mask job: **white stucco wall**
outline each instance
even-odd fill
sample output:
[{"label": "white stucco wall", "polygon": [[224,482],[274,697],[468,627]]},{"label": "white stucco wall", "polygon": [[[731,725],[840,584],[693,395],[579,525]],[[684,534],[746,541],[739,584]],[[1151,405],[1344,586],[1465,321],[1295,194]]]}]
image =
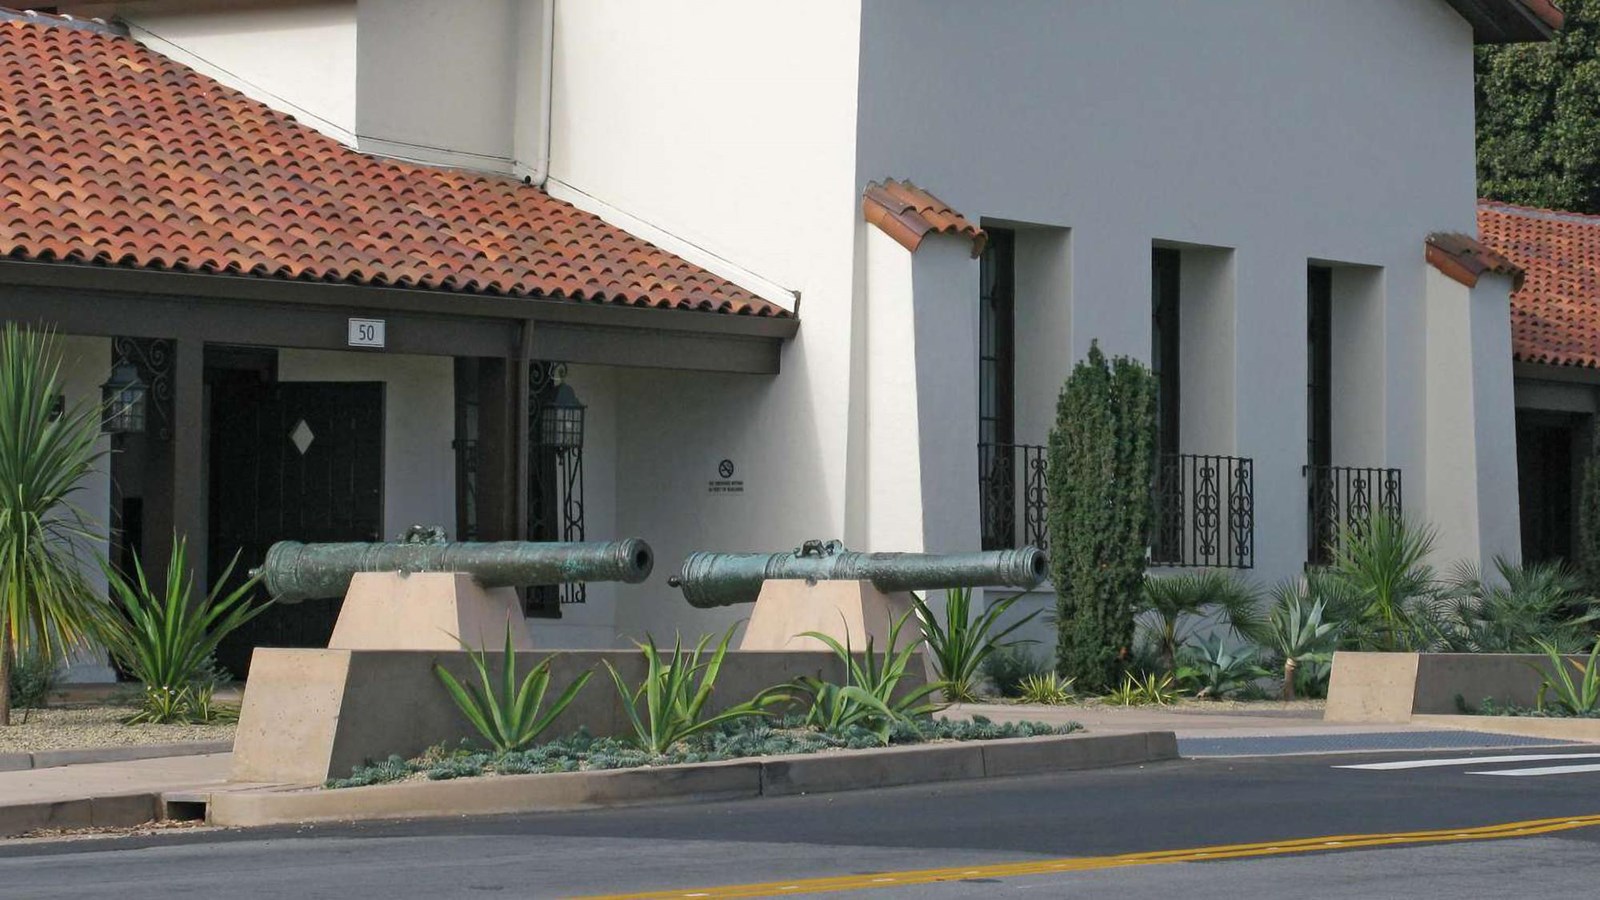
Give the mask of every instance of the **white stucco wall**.
[{"label": "white stucco wall", "polygon": [[[1301,571],[1305,542],[1306,265],[1310,259],[1338,259],[1382,270],[1384,375],[1380,458],[1365,464],[1400,466],[1411,485],[1422,479],[1423,238],[1437,230],[1474,229],[1472,38],[1468,24],[1444,3],[1427,0],[1251,0],[1163,5],[1158,16],[1146,4],[1017,2],[1002,17],[984,6],[941,0],[884,0],[863,5],[857,180],[893,175],[913,179],[971,218],[1025,221],[1072,229],[1070,325],[1058,328],[1054,343],[1075,360],[1095,338],[1109,352],[1149,355],[1150,244],[1154,241],[1232,248],[1233,350],[1220,352],[1233,396],[1207,401],[1208,417],[1233,409],[1231,432],[1206,441],[1255,459],[1256,576],[1265,581]],[[1019,421],[1047,422],[1059,385],[1019,376]],[[1419,489],[1407,495],[1407,508],[1432,518]],[[1019,372],[1062,363],[1019,359]],[[1186,384],[1185,416],[1202,401]]]},{"label": "white stucco wall", "polygon": [[154,2],[71,4],[90,16],[116,13],[129,23],[132,36],[154,49],[260,101],[295,116],[300,122],[350,144],[356,129],[357,0],[158,0]]},{"label": "white stucco wall", "polygon": [[[618,533],[642,535],[656,547],[659,576],[644,586],[619,588],[618,628],[625,636],[669,638],[676,627],[691,636],[736,622],[749,610],[694,611],[663,580],[690,549],[783,550],[810,538],[846,537],[848,424],[866,396],[851,389],[857,240],[860,211],[854,164],[859,4],[751,4],[727,0],[586,0],[557,6],[551,163],[552,191],[567,187],[591,195],[699,251],[691,259],[717,256],[800,295],[800,316],[814,323],[784,349],[781,377],[762,378],[633,371],[619,372]],[[734,461],[744,494],[708,494],[708,486],[722,458]]]},{"label": "white stucco wall", "polygon": [[383,535],[389,540],[414,524],[441,524],[453,532],[456,519],[455,488],[453,363],[448,357],[333,351],[281,350],[278,362],[279,381],[383,382],[385,389]]}]

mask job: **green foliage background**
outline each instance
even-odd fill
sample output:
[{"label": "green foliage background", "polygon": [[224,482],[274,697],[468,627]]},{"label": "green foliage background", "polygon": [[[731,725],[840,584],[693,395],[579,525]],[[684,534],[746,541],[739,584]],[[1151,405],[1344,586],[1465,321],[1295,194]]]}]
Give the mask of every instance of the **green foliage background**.
[{"label": "green foliage background", "polygon": [[1116,685],[1134,637],[1134,618],[1144,575],[1151,510],[1150,489],[1153,473],[1155,378],[1143,364],[1122,356],[1109,361],[1094,343],[1085,360],[1078,363],[1059,396],[1056,423],[1048,443],[1048,514],[1052,575],[1057,591],[1058,671],[1086,691],[1100,691]]},{"label": "green foliage background", "polygon": [[1477,136],[1479,192],[1482,196],[1518,204],[1600,214],[1600,51],[1600,0],[1561,0],[1567,23],[1552,42],[1479,47],[1476,62]]}]

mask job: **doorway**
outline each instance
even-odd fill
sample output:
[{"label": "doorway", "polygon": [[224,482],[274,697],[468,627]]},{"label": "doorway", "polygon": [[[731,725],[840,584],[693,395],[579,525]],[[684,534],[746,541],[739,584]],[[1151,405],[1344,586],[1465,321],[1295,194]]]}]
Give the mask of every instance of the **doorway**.
[{"label": "doorway", "polygon": [[1576,499],[1581,489],[1580,466],[1585,454],[1590,417],[1583,414],[1520,409],[1516,412],[1518,480],[1523,561],[1527,563],[1540,562],[1572,561],[1576,528]]},{"label": "doorway", "polygon": [[[282,540],[309,542],[380,541],[381,535],[384,440],[384,384],[375,382],[270,382],[249,373],[221,370],[208,374],[210,401],[209,452],[210,583],[216,585],[237,553],[237,560],[224,591],[241,582],[248,569],[259,565],[272,543]],[[253,647],[326,647],[343,598],[329,598],[290,605],[275,605],[224,640],[217,650],[217,663],[237,677],[245,677]]]}]

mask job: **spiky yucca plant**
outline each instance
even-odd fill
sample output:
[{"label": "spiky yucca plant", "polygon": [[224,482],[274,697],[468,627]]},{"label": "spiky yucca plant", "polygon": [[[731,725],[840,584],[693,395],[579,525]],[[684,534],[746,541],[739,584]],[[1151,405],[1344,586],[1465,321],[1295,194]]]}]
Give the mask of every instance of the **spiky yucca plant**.
[{"label": "spiky yucca plant", "polygon": [[592,671],[583,672],[545,709],[544,701],[551,679],[552,656],[541,660],[518,682],[512,623],[508,619],[498,682],[492,675],[486,653],[457,637],[477,674],[480,685],[465,685],[436,661],[433,670],[461,712],[494,750],[501,752],[520,750],[532,744],[573,701],[592,675]]},{"label": "spiky yucca plant", "polygon": [[102,455],[97,446],[99,414],[95,406],[78,402],[56,410],[55,401],[62,393],[60,356],[53,335],[6,324],[0,334],[0,725],[11,725],[10,692],[11,666],[19,653],[32,653],[53,664],[97,634],[108,609],[84,575],[92,564],[83,548],[100,538],[85,515],[72,502],[73,495],[81,490]]},{"label": "spiky yucca plant", "polygon": [[121,615],[110,616],[102,637],[115,659],[143,684],[142,706],[129,723],[206,722],[231,713],[213,703],[207,679],[210,660],[221,640],[265,610],[270,602],[251,603],[251,594],[258,580],[252,577],[224,595],[223,591],[238,559],[230,562],[208,595],[197,600],[194,596],[194,577],[188,565],[186,539],[175,538],[163,584],[152,587],[140,562],[135,558],[132,578],[106,567],[108,583],[121,605]]}]

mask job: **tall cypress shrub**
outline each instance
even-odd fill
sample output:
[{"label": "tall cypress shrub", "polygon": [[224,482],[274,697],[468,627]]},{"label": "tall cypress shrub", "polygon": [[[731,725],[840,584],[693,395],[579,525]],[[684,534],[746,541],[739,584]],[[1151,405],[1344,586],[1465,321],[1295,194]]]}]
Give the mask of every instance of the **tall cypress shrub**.
[{"label": "tall cypress shrub", "polygon": [[1086,358],[1078,363],[1059,394],[1056,423],[1049,440],[1049,502],[1047,518],[1051,544],[1051,570],[1057,593],[1058,633],[1057,668],[1062,675],[1075,678],[1081,690],[1103,690],[1117,683],[1133,642],[1135,610],[1146,565],[1146,549],[1152,513],[1155,378],[1144,365],[1121,355],[1109,361],[1094,342]]}]

